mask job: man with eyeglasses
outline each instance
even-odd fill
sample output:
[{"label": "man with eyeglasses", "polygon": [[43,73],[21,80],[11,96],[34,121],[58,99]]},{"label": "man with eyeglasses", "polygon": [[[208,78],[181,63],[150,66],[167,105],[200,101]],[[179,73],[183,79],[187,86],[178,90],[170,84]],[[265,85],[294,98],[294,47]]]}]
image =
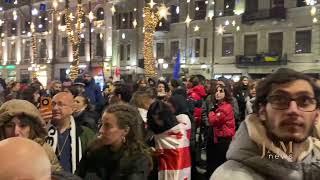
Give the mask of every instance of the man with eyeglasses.
[{"label": "man with eyeglasses", "polygon": [[256,98],[253,109],[254,113],[248,116],[239,128],[234,139],[230,145],[227,154],[227,161],[215,171],[211,177],[211,180],[227,180],[231,179],[244,180],[265,180],[269,179],[280,180],[306,180],[320,179],[320,141],[312,136],[312,132],[316,130],[315,125],[319,115],[319,109],[320,89],[311,78],[303,74],[290,69],[283,68],[270,75],[265,79],[258,83],[256,90]]},{"label": "man with eyeglasses", "polygon": [[73,103],[74,99],[72,94],[67,92],[60,92],[53,97],[52,102],[52,113],[43,113],[42,115],[45,119],[48,118],[52,119],[48,129],[48,136],[46,141],[53,149],[55,151],[61,165],[66,172],[74,173],[77,167],[77,164],[80,162],[82,155],[88,147],[90,142],[94,139],[94,132],[90,129],[86,127],[78,125],[75,121],[72,115],[73,111]]}]

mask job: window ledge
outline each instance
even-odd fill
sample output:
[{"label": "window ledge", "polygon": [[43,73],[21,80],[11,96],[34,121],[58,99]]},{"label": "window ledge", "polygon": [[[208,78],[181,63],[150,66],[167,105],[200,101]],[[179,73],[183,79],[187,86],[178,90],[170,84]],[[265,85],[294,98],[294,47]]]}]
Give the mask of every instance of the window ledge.
[{"label": "window ledge", "polygon": [[235,59],[235,56],[221,56],[221,59]]},{"label": "window ledge", "polygon": [[293,54],[294,57],[298,57],[311,56],[314,54],[312,53],[304,53],[296,54],[297,53]]}]

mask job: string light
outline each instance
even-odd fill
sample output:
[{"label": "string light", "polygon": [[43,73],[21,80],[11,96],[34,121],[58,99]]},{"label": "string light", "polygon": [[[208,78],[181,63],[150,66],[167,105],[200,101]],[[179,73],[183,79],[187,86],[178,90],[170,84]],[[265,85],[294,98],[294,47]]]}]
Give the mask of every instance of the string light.
[{"label": "string light", "polygon": [[233,20],[232,23],[233,26],[237,25],[236,24],[235,20]]},{"label": "string light", "polygon": [[39,15],[38,14],[38,10],[35,8],[33,8],[31,12],[33,16]]},{"label": "string light", "polygon": [[136,28],[137,24],[137,20],[135,18],[134,21],[132,23],[134,28]]},{"label": "string light", "polygon": [[158,16],[156,16],[150,7],[145,7],[144,10],[145,17],[144,20],[144,28],[143,26],[144,32],[144,46],[143,50],[144,58],[144,64],[146,77],[154,77],[156,76],[155,63],[153,52],[153,44],[154,40],[153,36],[159,20]]},{"label": "string light", "polygon": [[318,20],[315,16],[313,19],[313,23],[317,23],[318,21]]},{"label": "string light", "polygon": [[195,33],[197,30],[198,32],[200,28],[197,24],[194,28]]},{"label": "string light", "polygon": [[159,18],[162,19],[163,18],[167,20],[167,16],[172,14],[170,13],[169,12],[169,7],[166,7],[165,4],[161,4],[161,6],[156,8],[158,9],[158,12]]},{"label": "string light", "polygon": [[216,26],[216,32],[221,35],[225,32],[225,27],[220,24],[217,28]]},{"label": "string light", "polygon": [[189,16],[189,13],[186,18],[185,22],[187,26],[188,28],[189,26],[189,25],[192,20]]},{"label": "string light", "polygon": [[149,4],[150,8],[152,8],[158,3],[156,3],[152,0],[149,1],[151,2],[147,4]]},{"label": "string light", "polygon": [[76,9],[77,21],[75,26],[75,30],[72,29],[72,18],[73,16],[70,9],[68,7],[66,10],[66,14],[65,19],[67,28],[67,32],[68,38],[72,45],[73,56],[73,60],[70,66],[70,72],[69,74],[70,78],[72,81],[77,78],[79,71],[79,50],[80,42],[81,22],[84,15],[84,11],[81,4],[81,1],[78,1],[77,10]]},{"label": "string light", "polygon": [[94,12],[90,11],[88,17],[90,22],[91,22],[96,18],[93,13]]},{"label": "string light", "polygon": [[113,16],[116,11],[115,7],[116,6],[112,5],[111,10]]},{"label": "string light", "polygon": [[318,0],[305,0],[306,4],[309,5],[315,5],[317,1]]},{"label": "string light", "polygon": [[4,21],[0,19],[0,26],[2,26],[4,22]]},{"label": "string light", "polygon": [[13,14],[13,20],[17,20],[17,11],[15,9],[12,14]]},{"label": "string light", "polygon": [[226,20],[225,22],[225,26],[228,26],[230,24],[229,20]]},{"label": "string light", "polygon": [[240,26],[237,26],[236,29],[236,31],[240,31]]},{"label": "string light", "polygon": [[53,1],[52,5],[54,9],[57,9],[58,5],[58,4],[57,0],[53,0]]},{"label": "string light", "polygon": [[310,11],[311,16],[314,16],[315,15],[317,10],[315,6],[312,6],[312,7]]}]

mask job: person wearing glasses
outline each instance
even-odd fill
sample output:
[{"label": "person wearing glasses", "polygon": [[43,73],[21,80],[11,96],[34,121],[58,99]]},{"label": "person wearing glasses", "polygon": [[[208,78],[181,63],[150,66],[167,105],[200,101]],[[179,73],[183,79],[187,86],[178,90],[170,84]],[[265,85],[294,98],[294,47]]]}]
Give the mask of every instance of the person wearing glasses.
[{"label": "person wearing glasses", "polygon": [[256,99],[253,106],[253,114],[249,115],[244,122],[242,122],[232,142],[229,147],[226,158],[229,160],[219,167],[211,176],[211,180],[227,180],[231,179],[244,180],[252,179],[257,180],[275,179],[298,180],[306,179],[311,180],[320,178],[320,141],[312,136],[312,132],[316,130],[315,125],[319,115],[319,109],[320,89],[311,78],[303,74],[287,68],[282,68],[259,82],[256,88]]}]

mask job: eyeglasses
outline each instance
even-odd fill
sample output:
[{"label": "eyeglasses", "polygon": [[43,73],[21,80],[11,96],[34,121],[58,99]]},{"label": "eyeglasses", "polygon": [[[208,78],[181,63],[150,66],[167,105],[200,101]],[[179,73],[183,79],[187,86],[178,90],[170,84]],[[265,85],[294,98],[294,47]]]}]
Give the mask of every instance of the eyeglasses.
[{"label": "eyeglasses", "polygon": [[302,96],[294,98],[288,97],[289,96],[278,95],[274,95],[272,96],[267,97],[267,101],[271,104],[271,106],[273,109],[282,110],[288,109],[290,105],[291,101],[295,101],[297,105],[299,110],[306,112],[311,112],[317,109],[317,101],[315,98],[307,96]]}]

